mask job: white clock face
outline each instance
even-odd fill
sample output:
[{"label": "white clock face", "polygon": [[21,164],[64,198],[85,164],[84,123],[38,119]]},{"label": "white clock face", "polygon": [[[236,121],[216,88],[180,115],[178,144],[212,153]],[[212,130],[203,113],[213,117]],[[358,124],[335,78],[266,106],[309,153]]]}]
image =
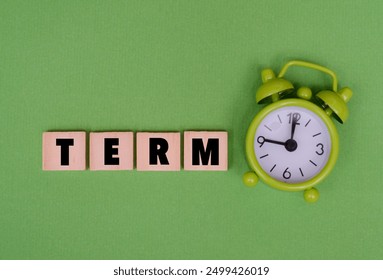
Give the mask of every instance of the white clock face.
[{"label": "white clock face", "polygon": [[268,175],[277,180],[288,183],[298,183],[306,181],[316,176],[325,166],[328,161],[331,151],[331,140],[329,131],[326,125],[320,117],[310,110],[297,106],[287,106],[275,110],[269,113],[260,123],[256,131],[254,142],[254,149],[256,158],[261,167]]}]

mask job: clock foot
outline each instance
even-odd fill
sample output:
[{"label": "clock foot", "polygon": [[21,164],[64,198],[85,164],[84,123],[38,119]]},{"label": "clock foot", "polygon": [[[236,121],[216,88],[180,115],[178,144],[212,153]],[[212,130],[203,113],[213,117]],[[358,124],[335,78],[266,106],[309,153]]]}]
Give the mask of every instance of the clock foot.
[{"label": "clock foot", "polygon": [[257,175],[254,172],[250,171],[244,174],[242,179],[244,184],[249,187],[254,187],[257,183],[259,179]]},{"label": "clock foot", "polygon": [[319,198],[319,192],[316,188],[312,188],[304,191],[304,198],[306,201],[307,202],[312,203],[316,202]]}]

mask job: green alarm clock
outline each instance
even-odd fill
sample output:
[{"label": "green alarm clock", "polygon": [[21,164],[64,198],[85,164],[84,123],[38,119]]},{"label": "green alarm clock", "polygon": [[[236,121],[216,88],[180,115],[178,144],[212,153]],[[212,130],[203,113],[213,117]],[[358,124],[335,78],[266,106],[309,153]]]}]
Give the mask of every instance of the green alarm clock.
[{"label": "green alarm clock", "polygon": [[[347,86],[338,91],[338,85],[337,78],[334,72],[327,68],[319,65],[303,61],[289,61],[282,69],[277,77],[271,69],[262,70],[262,84],[256,93],[256,103],[261,104],[269,103],[254,117],[246,134],[246,156],[252,171],[245,173],[243,177],[244,183],[248,186],[255,186],[259,178],[271,187],[285,191],[304,191],[304,197],[307,202],[316,202],[319,197],[319,192],[314,186],[321,182],[332,170],[338,157],[339,145],[338,134],[333,119],[343,123],[347,120],[349,113],[346,103],[351,99],[352,92]],[[302,87],[295,91],[292,83],[283,77],[290,66],[299,66],[314,69],[330,75],[333,81],[332,90],[325,90],[318,92],[314,97],[309,87]]]}]

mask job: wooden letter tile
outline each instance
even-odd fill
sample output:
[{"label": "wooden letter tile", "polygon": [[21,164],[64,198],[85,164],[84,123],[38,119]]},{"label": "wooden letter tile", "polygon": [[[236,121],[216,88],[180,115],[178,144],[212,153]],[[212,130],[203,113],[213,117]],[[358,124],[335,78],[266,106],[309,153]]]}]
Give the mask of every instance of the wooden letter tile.
[{"label": "wooden letter tile", "polygon": [[86,170],[86,132],[43,132],[43,148],[42,146],[43,153],[43,170]]},{"label": "wooden letter tile", "polygon": [[223,131],[186,131],[184,134],[184,170],[205,171],[226,171],[228,168],[228,139],[227,132]]},{"label": "wooden letter tile", "polygon": [[90,170],[133,170],[133,132],[95,132],[90,134],[90,146],[89,150],[90,156]]},{"label": "wooden letter tile", "polygon": [[161,133],[153,132],[154,133],[146,132],[139,132],[136,137],[137,147],[137,171],[180,171],[180,133],[178,132]]}]

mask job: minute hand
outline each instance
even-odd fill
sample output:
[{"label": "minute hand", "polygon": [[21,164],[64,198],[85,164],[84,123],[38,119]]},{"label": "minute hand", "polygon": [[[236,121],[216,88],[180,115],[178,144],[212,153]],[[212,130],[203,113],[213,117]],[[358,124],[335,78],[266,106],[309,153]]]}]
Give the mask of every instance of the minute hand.
[{"label": "minute hand", "polygon": [[291,137],[290,139],[292,140],[294,136],[295,129],[298,121],[298,119],[295,115],[294,113],[293,115],[292,125],[291,132]]}]

